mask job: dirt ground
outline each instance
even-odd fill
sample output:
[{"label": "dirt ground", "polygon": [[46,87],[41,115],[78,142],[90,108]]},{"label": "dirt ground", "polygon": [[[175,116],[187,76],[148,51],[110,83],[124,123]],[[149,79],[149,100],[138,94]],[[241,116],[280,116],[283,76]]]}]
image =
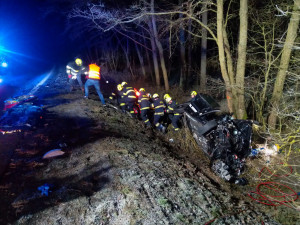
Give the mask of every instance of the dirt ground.
[{"label": "dirt ground", "polygon": [[[200,150],[187,130],[183,128],[179,133],[170,133],[163,135],[154,130],[144,128],[142,122],[132,118],[110,107],[103,107],[96,95],[91,95],[92,99],[84,99],[81,92],[66,93],[64,85],[58,86],[55,81],[47,87],[48,96],[44,95],[41,103],[45,111],[44,125],[33,130],[0,137],[1,154],[6,149],[1,165],[0,196],[0,224],[124,224],[263,224],[300,224],[295,215],[287,223],[275,217],[274,210],[257,203],[247,197],[247,193],[255,188],[254,184],[242,187],[224,182],[210,171],[209,162]],[[66,154],[50,159],[42,159],[44,153],[54,149],[61,149]],[[38,188],[46,184],[49,186],[48,196],[42,195]],[[289,216],[295,212],[288,209],[279,211]],[[170,137],[176,141],[170,142]]]}]

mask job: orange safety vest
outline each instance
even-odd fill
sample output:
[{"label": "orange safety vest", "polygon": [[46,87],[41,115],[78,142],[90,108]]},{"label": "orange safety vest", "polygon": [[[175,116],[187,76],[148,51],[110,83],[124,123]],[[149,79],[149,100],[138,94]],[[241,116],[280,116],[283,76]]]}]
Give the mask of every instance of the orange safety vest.
[{"label": "orange safety vest", "polygon": [[95,64],[90,64],[89,67],[88,79],[91,79],[100,80],[100,67]]}]

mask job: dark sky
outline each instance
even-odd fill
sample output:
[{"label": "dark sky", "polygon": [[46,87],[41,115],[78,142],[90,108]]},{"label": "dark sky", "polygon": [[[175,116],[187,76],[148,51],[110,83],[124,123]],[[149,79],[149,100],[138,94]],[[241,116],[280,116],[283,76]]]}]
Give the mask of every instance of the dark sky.
[{"label": "dark sky", "polygon": [[0,0],[0,45],[8,51],[0,52],[1,55],[5,54],[11,64],[23,70],[40,70],[50,68],[54,64],[65,63],[66,59],[68,61],[67,57],[73,58],[72,50],[76,47],[76,43],[69,39],[67,33],[65,32],[65,17],[58,13],[51,14],[46,17],[43,16],[45,8],[42,0]]}]

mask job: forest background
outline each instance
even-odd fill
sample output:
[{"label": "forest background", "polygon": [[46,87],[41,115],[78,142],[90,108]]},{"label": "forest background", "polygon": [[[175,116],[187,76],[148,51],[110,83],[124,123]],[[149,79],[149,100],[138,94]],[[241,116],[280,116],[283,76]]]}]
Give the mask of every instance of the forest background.
[{"label": "forest background", "polygon": [[158,87],[163,86],[165,91],[171,93],[179,88],[185,92],[193,88],[199,92],[226,99],[229,111],[237,118],[257,120],[262,126],[261,131],[278,144],[285,153],[287,158],[294,152],[299,153],[300,109],[299,97],[300,71],[300,42],[299,31],[300,9],[300,0],[269,0],[265,1],[255,0],[187,0],[148,0],[128,1],[106,0],[101,1],[93,0],[78,1],[70,0],[45,0],[44,17],[58,13],[66,18],[66,32],[75,39],[81,38],[81,51],[86,59],[96,61],[105,61],[109,72],[122,71],[123,77],[132,80],[142,80]]}]

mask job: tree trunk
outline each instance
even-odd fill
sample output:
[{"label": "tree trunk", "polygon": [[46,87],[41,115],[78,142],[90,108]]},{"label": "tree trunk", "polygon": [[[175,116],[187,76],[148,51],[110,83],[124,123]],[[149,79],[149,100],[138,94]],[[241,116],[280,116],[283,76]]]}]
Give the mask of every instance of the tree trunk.
[{"label": "tree trunk", "polygon": [[[188,54],[187,71],[187,85],[189,86],[191,78],[192,62],[192,47],[191,40],[192,36],[191,38],[192,28],[192,21],[193,20],[189,19],[188,24],[188,35],[187,39],[188,47],[188,51],[187,49],[188,53],[186,54]],[[191,4],[189,4],[189,12],[192,13],[191,10]]]},{"label": "tree trunk", "polygon": [[[232,111],[237,117],[237,107],[238,109],[237,100],[237,96],[235,86],[235,75],[233,61],[231,53],[231,49],[229,43],[227,33],[224,25],[223,28],[223,35],[224,45],[226,56],[226,63],[228,74],[228,78],[230,83],[230,87],[229,88],[231,91],[232,95],[231,99],[232,103]],[[227,98],[229,97],[226,94]],[[227,86],[226,88],[228,88]]]},{"label": "tree trunk", "polygon": [[[206,88],[206,77],[207,59],[207,28],[206,30],[203,26],[202,28],[202,32],[201,47],[201,61],[200,66],[201,64],[200,75],[200,90],[204,92],[205,94]],[[202,15],[202,22],[206,27],[207,25],[207,19],[208,15],[207,8],[207,3],[204,3],[203,8],[204,12]]]},{"label": "tree trunk", "polygon": [[248,16],[248,0],[240,0],[240,13],[239,11],[240,21],[239,35],[238,54],[237,64],[236,75],[237,97],[237,106],[236,111],[238,120],[239,119],[246,119],[245,103],[244,92],[244,81],[245,73],[246,61],[247,39]]},{"label": "tree trunk", "polygon": [[[149,51],[148,49],[145,49],[147,61],[147,68],[149,69],[146,71],[150,73],[151,80],[154,84],[155,81],[155,78],[153,72],[151,64],[152,66],[152,62],[150,58]],[[143,36],[144,45],[147,46],[146,39],[145,40],[145,36],[143,33],[142,37]]]},{"label": "tree trunk", "polygon": [[142,56],[138,47],[136,43],[135,42],[135,46],[137,53],[140,63],[141,69],[142,69],[142,73],[145,79],[146,76],[146,72],[144,62],[143,56]]},{"label": "tree trunk", "polygon": [[158,48],[160,59],[161,65],[164,81],[165,90],[168,91],[169,89],[169,85],[167,73],[167,69],[166,69],[164,57],[163,50],[162,46],[159,40],[156,37],[156,44]]},{"label": "tree trunk", "polygon": [[[169,86],[167,74],[167,70],[166,69],[164,57],[162,44],[161,43],[158,38],[158,34],[157,29],[155,17],[156,16],[152,15],[152,22],[154,37],[157,48],[159,53],[161,66],[162,71],[163,75],[164,81],[165,90],[167,91],[169,90]],[[151,12],[154,13],[154,0],[151,0]]]},{"label": "tree trunk", "polygon": [[225,82],[226,88],[226,95],[228,106],[230,112],[233,112],[233,97],[230,82],[229,77],[226,66],[226,60],[224,50],[225,52],[224,46],[223,27],[223,9],[224,11],[223,4],[223,0],[218,0],[217,3],[217,42],[218,46],[219,58],[220,65],[222,76]]},{"label": "tree trunk", "polygon": [[156,86],[160,86],[160,76],[158,63],[157,52],[157,48],[155,44],[153,28],[152,23],[149,19],[148,24],[150,30],[151,36],[150,34],[150,39],[152,51],[152,54],[154,66],[155,78],[156,82]]},{"label": "tree trunk", "polygon": [[281,58],[279,70],[277,74],[276,80],[274,85],[274,89],[272,94],[271,105],[271,111],[270,115],[268,119],[268,124],[271,129],[275,129],[276,124],[277,120],[277,110],[279,106],[283,91],[284,84],[286,77],[289,64],[292,50],[292,47],[297,36],[297,32],[299,27],[300,9],[300,0],[294,0],[294,5],[292,15],[289,23],[285,42],[284,44],[282,53]]},{"label": "tree trunk", "polygon": [[[118,39],[120,46],[124,53],[124,55],[126,59],[126,67],[127,71],[130,71],[131,73],[131,68],[128,52],[128,45],[127,47],[128,42],[126,42],[126,47],[124,47],[119,39]],[[132,76],[132,73],[131,74]]]},{"label": "tree trunk", "polygon": [[130,51],[128,39],[126,39],[126,47],[124,51],[125,51],[126,60],[126,64],[127,70],[128,70],[132,73],[130,74],[133,75],[131,67],[130,59],[129,57]]},{"label": "tree trunk", "polygon": [[181,88],[185,88],[186,78],[186,62],[185,57],[186,59],[185,48],[185,36],[184,31],[182,28],[180,31],[180,49],[181,63],[181,67],[180,82],[180,86]]},{"label": "tree trunk", "polygon": [[[181,66],[180,77],[180,81],[179,86],[184,89],[185,88],[186,76],[186,56],[185,51],[186,53],[185,44],[185,34],[183,22],[181,22],[180,27],[179,36],[180,46],[180,50]],[[180,21],[181,19],[182,21],[183,16],[181,13],[179,16]],[[182,1],[180,1],[179,4],[182,4]]]}]

